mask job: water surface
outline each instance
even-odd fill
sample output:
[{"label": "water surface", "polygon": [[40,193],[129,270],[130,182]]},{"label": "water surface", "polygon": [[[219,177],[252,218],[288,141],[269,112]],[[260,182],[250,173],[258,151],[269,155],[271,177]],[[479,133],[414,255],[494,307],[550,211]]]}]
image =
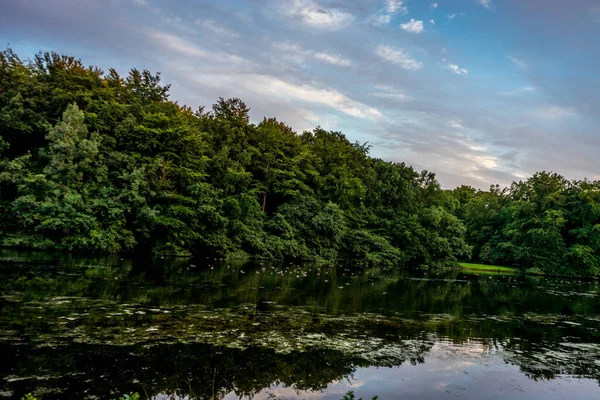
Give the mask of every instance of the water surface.
[{"label": "water surface", "polygon": [[600,399],[600,303],[598,282],[524,276],[454,272],[440,274],[389,269],[264,262],[243,263],[204,259],[121,258],[116,256],[97,258],[5,251],[0,252],[0,352],[0,398],[18,398],[29,391],[45,399],[72,398],[106,398],[133,391],[155,398],[175,398],[338,399],[350,389],[359,397],[427,399]]}]

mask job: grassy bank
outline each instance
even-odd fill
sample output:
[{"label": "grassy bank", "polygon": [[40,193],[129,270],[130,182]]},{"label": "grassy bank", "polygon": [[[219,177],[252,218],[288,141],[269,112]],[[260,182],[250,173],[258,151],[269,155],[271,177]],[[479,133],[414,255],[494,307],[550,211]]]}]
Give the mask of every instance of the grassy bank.
[{"label": "grassy bank", "polygon": [[519,272],[519,269],[511,267],[500,266],[469,263],[458,263],[462,269],[474,271],[500,272],[504,272],[515,273]]}]

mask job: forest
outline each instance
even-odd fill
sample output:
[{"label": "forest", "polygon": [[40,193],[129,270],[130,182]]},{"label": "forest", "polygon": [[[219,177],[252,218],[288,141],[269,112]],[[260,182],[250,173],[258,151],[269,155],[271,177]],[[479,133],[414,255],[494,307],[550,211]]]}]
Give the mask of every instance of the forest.
[{"label": "forest", "polygon": [[193,109],[169,99],[169,85],[161,82],[160,75],[134,68],[125,76],[81,63],[79,59],[54,53],[40,53],[25,61],[9,48],[0,53],[0,245],[6,247],[69,251],[112,252],[131,251],[173,255],[375,263],[424,268],[452,267],[462,260],[517,267],[530,272],[570,276],[600,276],[600,181],[570,180],[556,173],[542,172],[503,188],[494,184],[484,191],[467,186],[445,191],[433,173],[371,157],[368,143],[351,142],[344,134],[319,128],[301,133],[272,117],[255,124],[250,122],[248,106],[240,99],[218,99],[211,109]]}]

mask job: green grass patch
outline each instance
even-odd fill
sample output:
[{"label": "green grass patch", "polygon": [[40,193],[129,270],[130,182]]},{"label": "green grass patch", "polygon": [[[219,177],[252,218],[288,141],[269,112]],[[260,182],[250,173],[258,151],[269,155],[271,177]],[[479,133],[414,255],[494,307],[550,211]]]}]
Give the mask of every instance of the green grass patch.
[{"label": "green grass patch", "polygon": [[500,266],[469,263],[458,263],[462,269],[474,271],[502,272],[507,272],[514,273],[519,272],[519,269],[511,267]]}]

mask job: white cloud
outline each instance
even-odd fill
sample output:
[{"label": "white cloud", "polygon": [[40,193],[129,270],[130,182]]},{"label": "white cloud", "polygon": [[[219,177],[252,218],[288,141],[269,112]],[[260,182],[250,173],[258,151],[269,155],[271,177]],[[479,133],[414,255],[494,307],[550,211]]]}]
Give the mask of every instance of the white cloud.
[{"label": "white cloud", "polygon": [[190,58],[209,58],[213,61],[219,63],[236,64],[240,65],[243,64],[250,65],[248,61],[239,56],[222,52],[207,51],[192,42],[186,40],[171,34],[159,31],[147,31],[143,33],[151,39],[153,44],[156,44],[161,47],[170,52],[179,54],[179,55]]},{"label": "white cloud", "polygon": [[439,5],[436,1],[435,3],[431,3],[430,6],[432,8],[438,8]]},{"label": "white cloud", "polygon": [[322,52],[316,52],[304,49],[303,47],[296,43],[286,41],[284,42],[274,42],[272,45],[273,49],[278,52],[277,57],[279,59],[289,61],[298,64],[304,64],[312,58],[331,64],[344,67],[349,67],[352,63],[350,60],[345,58],[339,54],[333,54],[321,51]]},{"label": "white cloud", "polygon": [[354,18],[353,14],[334,8],[326,8],[311,0],[292,0],[288,2],[283,2],[280,8],[281,12],[288,17],[300,19],[304,23],[314,27],[331,30],[338,30],[349,24]]},{"label": "white cloud", "polygon": [[400,14],[404,15],[408,13],[408,8],[407,6],[403,4],[403,1],[395,0],[386,0],[386,9],[387,13],[392,14]]},{"label": "white cloud", "polygon": [[412,98],[403,92],[393,87],[384,85],[378,85],[374,87],[377,91],[372,93],[373,96],[400,102],[405,102],[412,101]]},{"label": "white cloud", "polygon": [[229,30],[223,27],[214,20],[196,20],[196,24],[204,28],[205,29],[210,31],[217,35],[222,36],[233,38],[236,38],[240,36],[238,33]]},{"label": "white cloud", "polygon": [[460,145],[463,146],[470,151],[463,154],[465,161],[471,161],[472,165],[465,165],[467,171],[475,173],[482,167],[490,169],[496,168],[498,165],[498,158],[495,156],[485,154],[487,148],[469,138],[462,139],[458,138],[454,140]]},{"label": "white cloud", "polygon": [[224,87],[234,87],[238,93],[255,94],[255,96],[276,98],[283,102],[288,102],[292,99],[307,103],[327,106],[337,110],[342,113],[358,118],[371,119],[383,118],[383,116],[377,109],[355,100],[332,88],[322,88],[307,84],[295,84],[270,75],[256,74],[200,74],[194,78],[200,85],[220,89]]},{"label": "white cloud", "polygon": [[258,75],[248,82],[252,82],[252,86],[262,87],[264,91],[272,94],[284,96],[290,96],[308,102],[322,104],[329,106],[349,115],[361,118],[370,118],[382,116],[380,112],[374,108],[365,105],[357,101],[352,100],[345,95],[334,89],[321,89],[308,85],[295,85],[276,78]]},{"label": "white cloud", "polygon": [[432,19],[428,21],[432,24],[435,25],[435,21],[436,20]]},{"label": "white cloud", "polygon": [[468,74],[468,70],[464,68],[459,67],[457,64],[449,63],[447,63],[445,67],[445,68],[450,70],[454,72],[455,74],[460,75],[466,75]]},{"label": "white cloud", "polygon": [[480,176],[482,168],[489,169],[493,169],[498,167],[498,157],[492,155],[486,154],[487,148],[481,145],[468,138],[463,139],[457,138],[455,140],[458,145],[462,146],[467,150],[458,159],[457,170],[462,171],[462,174],[478,179],[484,178]]},{"label": "white cloud", "polygon": [[524,61],[514,56],[510,55],[506,57],[516,66],[522,69],[528,69],[528,64]]},{"label": "white cloud", "polygon": [[424,30],[423,21],[419,21],[412,19],[408,22],[400,25],[401,29],[402,29],[408,32],[413,33],[419,34],[423,32]]},{"label": "white cloud", "polygon": [[385,60],[398,65],[402,68],[406,70],[418,70],[423,67],[423,63],[417,61],[404,51],[403,49],[395,48],[385,45],[378,45],[375,50],[375,54],[381,58]]},{"label": "white cloud", "polygon": [[351,65],[351,61],[342,57],[341,55],[331,54],[323,52],[318,52],[313,56],[317,59],[321,61],[340,66],[347,67]]},{"label": "white cloud", "polygon": [[482,6],[487,9],[492,9],[493,5],[493,4],[492,0],[475,0],[477,4],[478,4]]},{"label": "white cloud", "polygon": [[[498,164],[497,162],[498,158],[494,156],[480,155],[470,155],[470,157],[476,166],[482,166],[486,168],[491,169],[495,168],[499,165]],[[475,171],[476,171],[480,168],[474,167]]]},{"label": "white cloud", "polygon": [[374,24],[377,26],[384,26],[390,23],[392,16],[397,15],[395,14],[406,15],[408,12],[408,6],[404,5],[403,1],[397,0],[386,0],[383,9],[380,14],[374,17]]},{"label": "white cloud", "polygon": [[150,31],[145,34],[152,39],[156,43],[163,47],[167,48],[182,55],[190,57],[210,57],[209,53],[199,47],[193,43],[171,34],[157,31]]},{"label": "white cloud", "polygon": [[499,92],[500,94],[505,95],[512,96],[521,94],[525,93],[529,93],[537,90],[538,89],[534,86],[524,86],[520,88],[512,91],[505,91]]},{"label": "white cloud", "polygon": [[452,14],[448,14],[447,17],[450,20],[454,19],[456,16],[456,14],[454,13],[450,13]]},{"label": "white cloud", "polygon": [[379,15],[375,20],[375,24],[379,26],[383,26],[389,24],[389,23],[391,20],[391,16],[387,14],[382,14],[384,15]]},{"label": "white cloud", "polygon": [[464,127],[461,120],[450,120],[449,122],[448,120],[448,124],[451,128],[458,129],[464,129]]},{"label": "white cloud", "polygon": [[288,41],[284,41],[282,42],[274,42],[273,45],[274,48],[280,51],[287,52],[301,53],[305,52],[304,50],[299,44]]},{"label": "white cloud", "polygon": [[540,106],[534,111],[534,115],[539,118],[553,120],[561,120],[569,118],[577,115],[576,110],[570,107],[566,107],[554,105],[548,105],[546,106]]},{"label": "white cloud", "polygon": [[475,151],[486,151],[486,148],[478,144],[468,143],[467,146],[470,150]]},{"label": "white cloud", "polygon": [[276,42],[272,43],[272,47],[277,51],[275,59],[282,60],[298,64],[304,64],[308,59],[312,57],[312,53],[302,48],[299,44],[287,41],[282,42]]},{"label": "white cloud", "polygon": [[134,4],[135,4],[139,6],[146,6],[147,4],[146,0],[132,0]]}]

